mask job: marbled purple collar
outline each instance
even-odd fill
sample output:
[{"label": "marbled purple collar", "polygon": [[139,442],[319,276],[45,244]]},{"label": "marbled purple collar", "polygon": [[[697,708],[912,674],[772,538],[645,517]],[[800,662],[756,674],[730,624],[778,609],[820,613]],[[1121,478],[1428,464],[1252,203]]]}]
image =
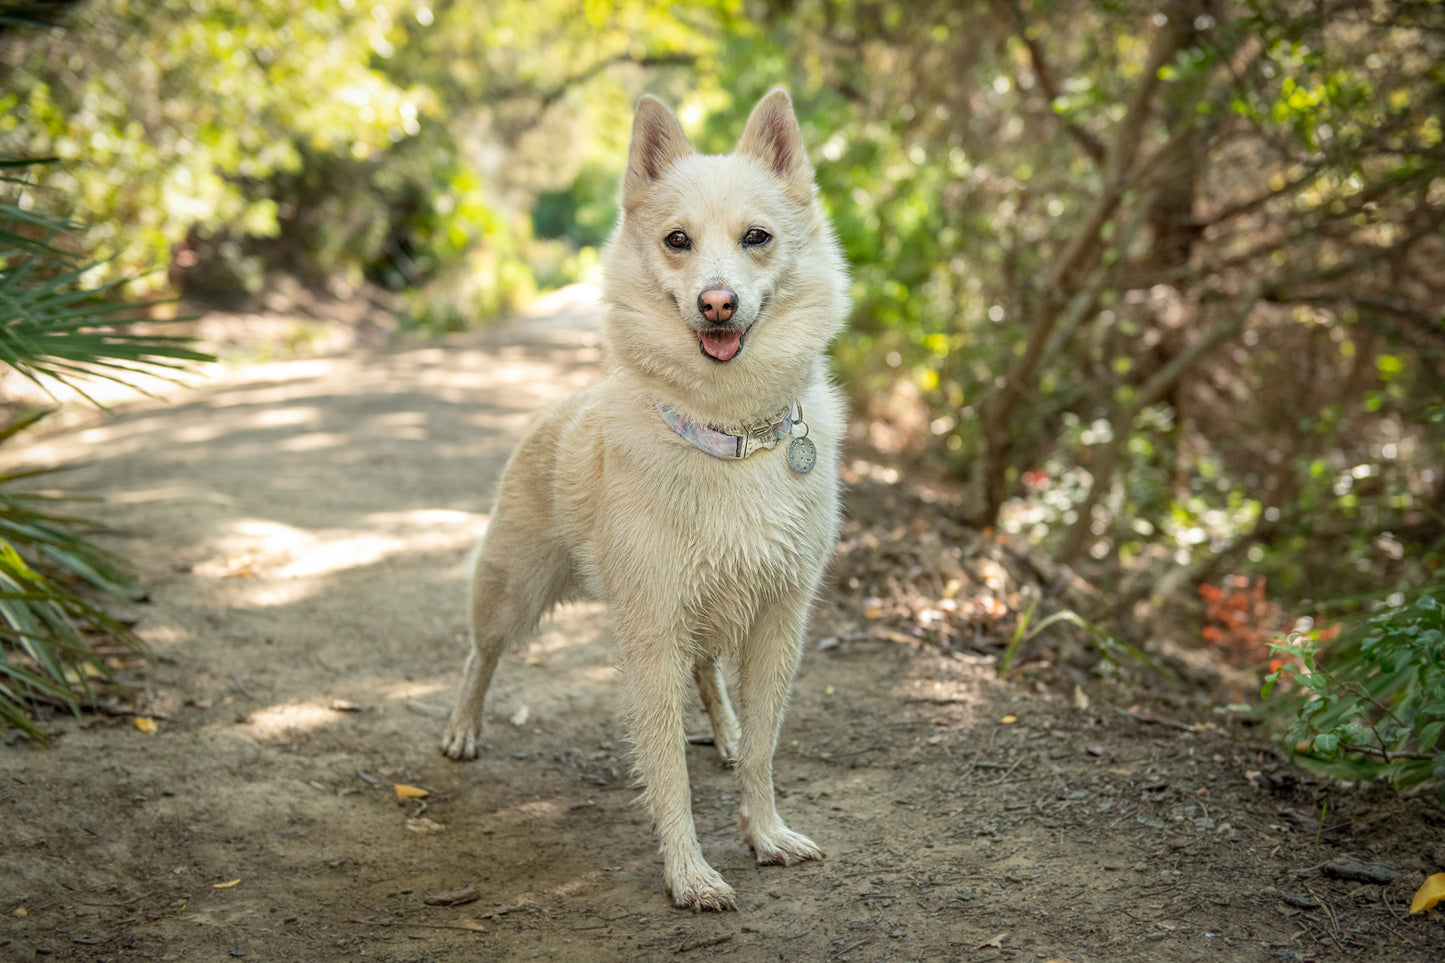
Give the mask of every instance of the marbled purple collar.
[{"label": "marbled purple collar", "polygon": [[794,424],[801,417],[794,417],[798,407],[790,405],[771,419],[744,429],[740,434],[693,423],[667,405],[658,405],[659,413],[671,430],[700,450],[719,459],[734,460],[745,458],[760,450],[771,450],[791,434]]}]

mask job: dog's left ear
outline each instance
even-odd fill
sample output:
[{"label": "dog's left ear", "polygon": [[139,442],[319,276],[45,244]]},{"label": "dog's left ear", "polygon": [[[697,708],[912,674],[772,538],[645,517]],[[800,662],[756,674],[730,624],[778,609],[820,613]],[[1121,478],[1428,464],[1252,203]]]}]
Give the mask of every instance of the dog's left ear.
[{"label": "dog's left ear", "polygon": [[789,191],[807,203],[813,197],[813,170],[804,149],[801,132],[788,94],[781,88],[776,88],[760,101],[751,114],[737,148],[737,153],[753,157],[761,161],[787,184]]}]

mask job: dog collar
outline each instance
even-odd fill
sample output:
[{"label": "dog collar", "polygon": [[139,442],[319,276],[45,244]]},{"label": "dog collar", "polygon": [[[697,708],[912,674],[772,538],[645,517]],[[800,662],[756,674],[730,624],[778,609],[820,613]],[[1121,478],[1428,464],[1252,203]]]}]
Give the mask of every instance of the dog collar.
[{"label": "dog collar", "polygon": [[666,404],[657,406],[661,417],[671,430],[699,450],[722,460],[741,460],[761,450],[772,450],[784,439],[792,435],[795,425],[803,429],[803,435],[792,439],[788,448],[788,458],[791,469],[800,474],[805,474],[812,469],[816,456],[814,444],[806,438],[808,427],[802,419],[801,404],[788,406],[772,418],[744,429],[740,434],[693,423]]}]

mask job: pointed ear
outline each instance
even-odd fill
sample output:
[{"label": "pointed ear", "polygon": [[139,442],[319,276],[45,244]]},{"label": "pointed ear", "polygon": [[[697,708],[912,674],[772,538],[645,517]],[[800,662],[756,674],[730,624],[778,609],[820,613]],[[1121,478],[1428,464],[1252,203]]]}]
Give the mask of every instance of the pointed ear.
[{"label": "pointed ear", "polygon": [[776,88],[760,101],[751,114],[737,148],[737,153],[756,158],[786,182],[790,190],[806,202],[812,198],[813,171],[805,152],[800,129],[787,93],[781,88]]},{"label": "pointed ear", "polygon": [[624,207],[630,208],[654,182],[658,179],[680,158],[695,153],[673,114],[655,97],[644,95],[639,102],[634,120],[627,169],[623,179],[622,198]]}]

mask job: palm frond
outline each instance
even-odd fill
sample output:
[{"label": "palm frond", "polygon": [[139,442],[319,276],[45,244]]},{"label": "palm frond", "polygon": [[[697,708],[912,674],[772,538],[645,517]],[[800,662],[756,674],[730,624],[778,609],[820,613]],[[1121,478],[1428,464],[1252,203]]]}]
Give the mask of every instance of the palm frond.
[{"label": "palm frond", "polygon": [[[91,643],[97,635],[139,649],[139,640],[127,626],[106,613],[92,597],[134,597],[138,589],[123,560],[86,537],[95,525],[71,507],[78,499],[27,490],[46,469],[21,469],[0,473],[0,729],[16,727],[43,741],[33,710],[45,704],[76,712],[93,691],[92,680],[110,680],[112,674]],[[166,323],[143,317],[157,302],[134,304],[124,296],[131,277],[92,283],[99,264],[76,257],[65,240],[77,226],[53,214],[23,209],[20,203],[0,193],[0,362],[47,391],[60,384],[99,405],[85,390],[86,381],[107,380],[142,391],[145,379],[173,380],[197,363],[214,360],[184,338],[156,331]],[[0,156],[0,188],[31,186],[18,172],[52,160]],[[0,429],[0,444],[10,441],[45,417],[42,411],[23,411]],[[0,8],[0,25],[12,14],[45,5],[11,3]]]}]

